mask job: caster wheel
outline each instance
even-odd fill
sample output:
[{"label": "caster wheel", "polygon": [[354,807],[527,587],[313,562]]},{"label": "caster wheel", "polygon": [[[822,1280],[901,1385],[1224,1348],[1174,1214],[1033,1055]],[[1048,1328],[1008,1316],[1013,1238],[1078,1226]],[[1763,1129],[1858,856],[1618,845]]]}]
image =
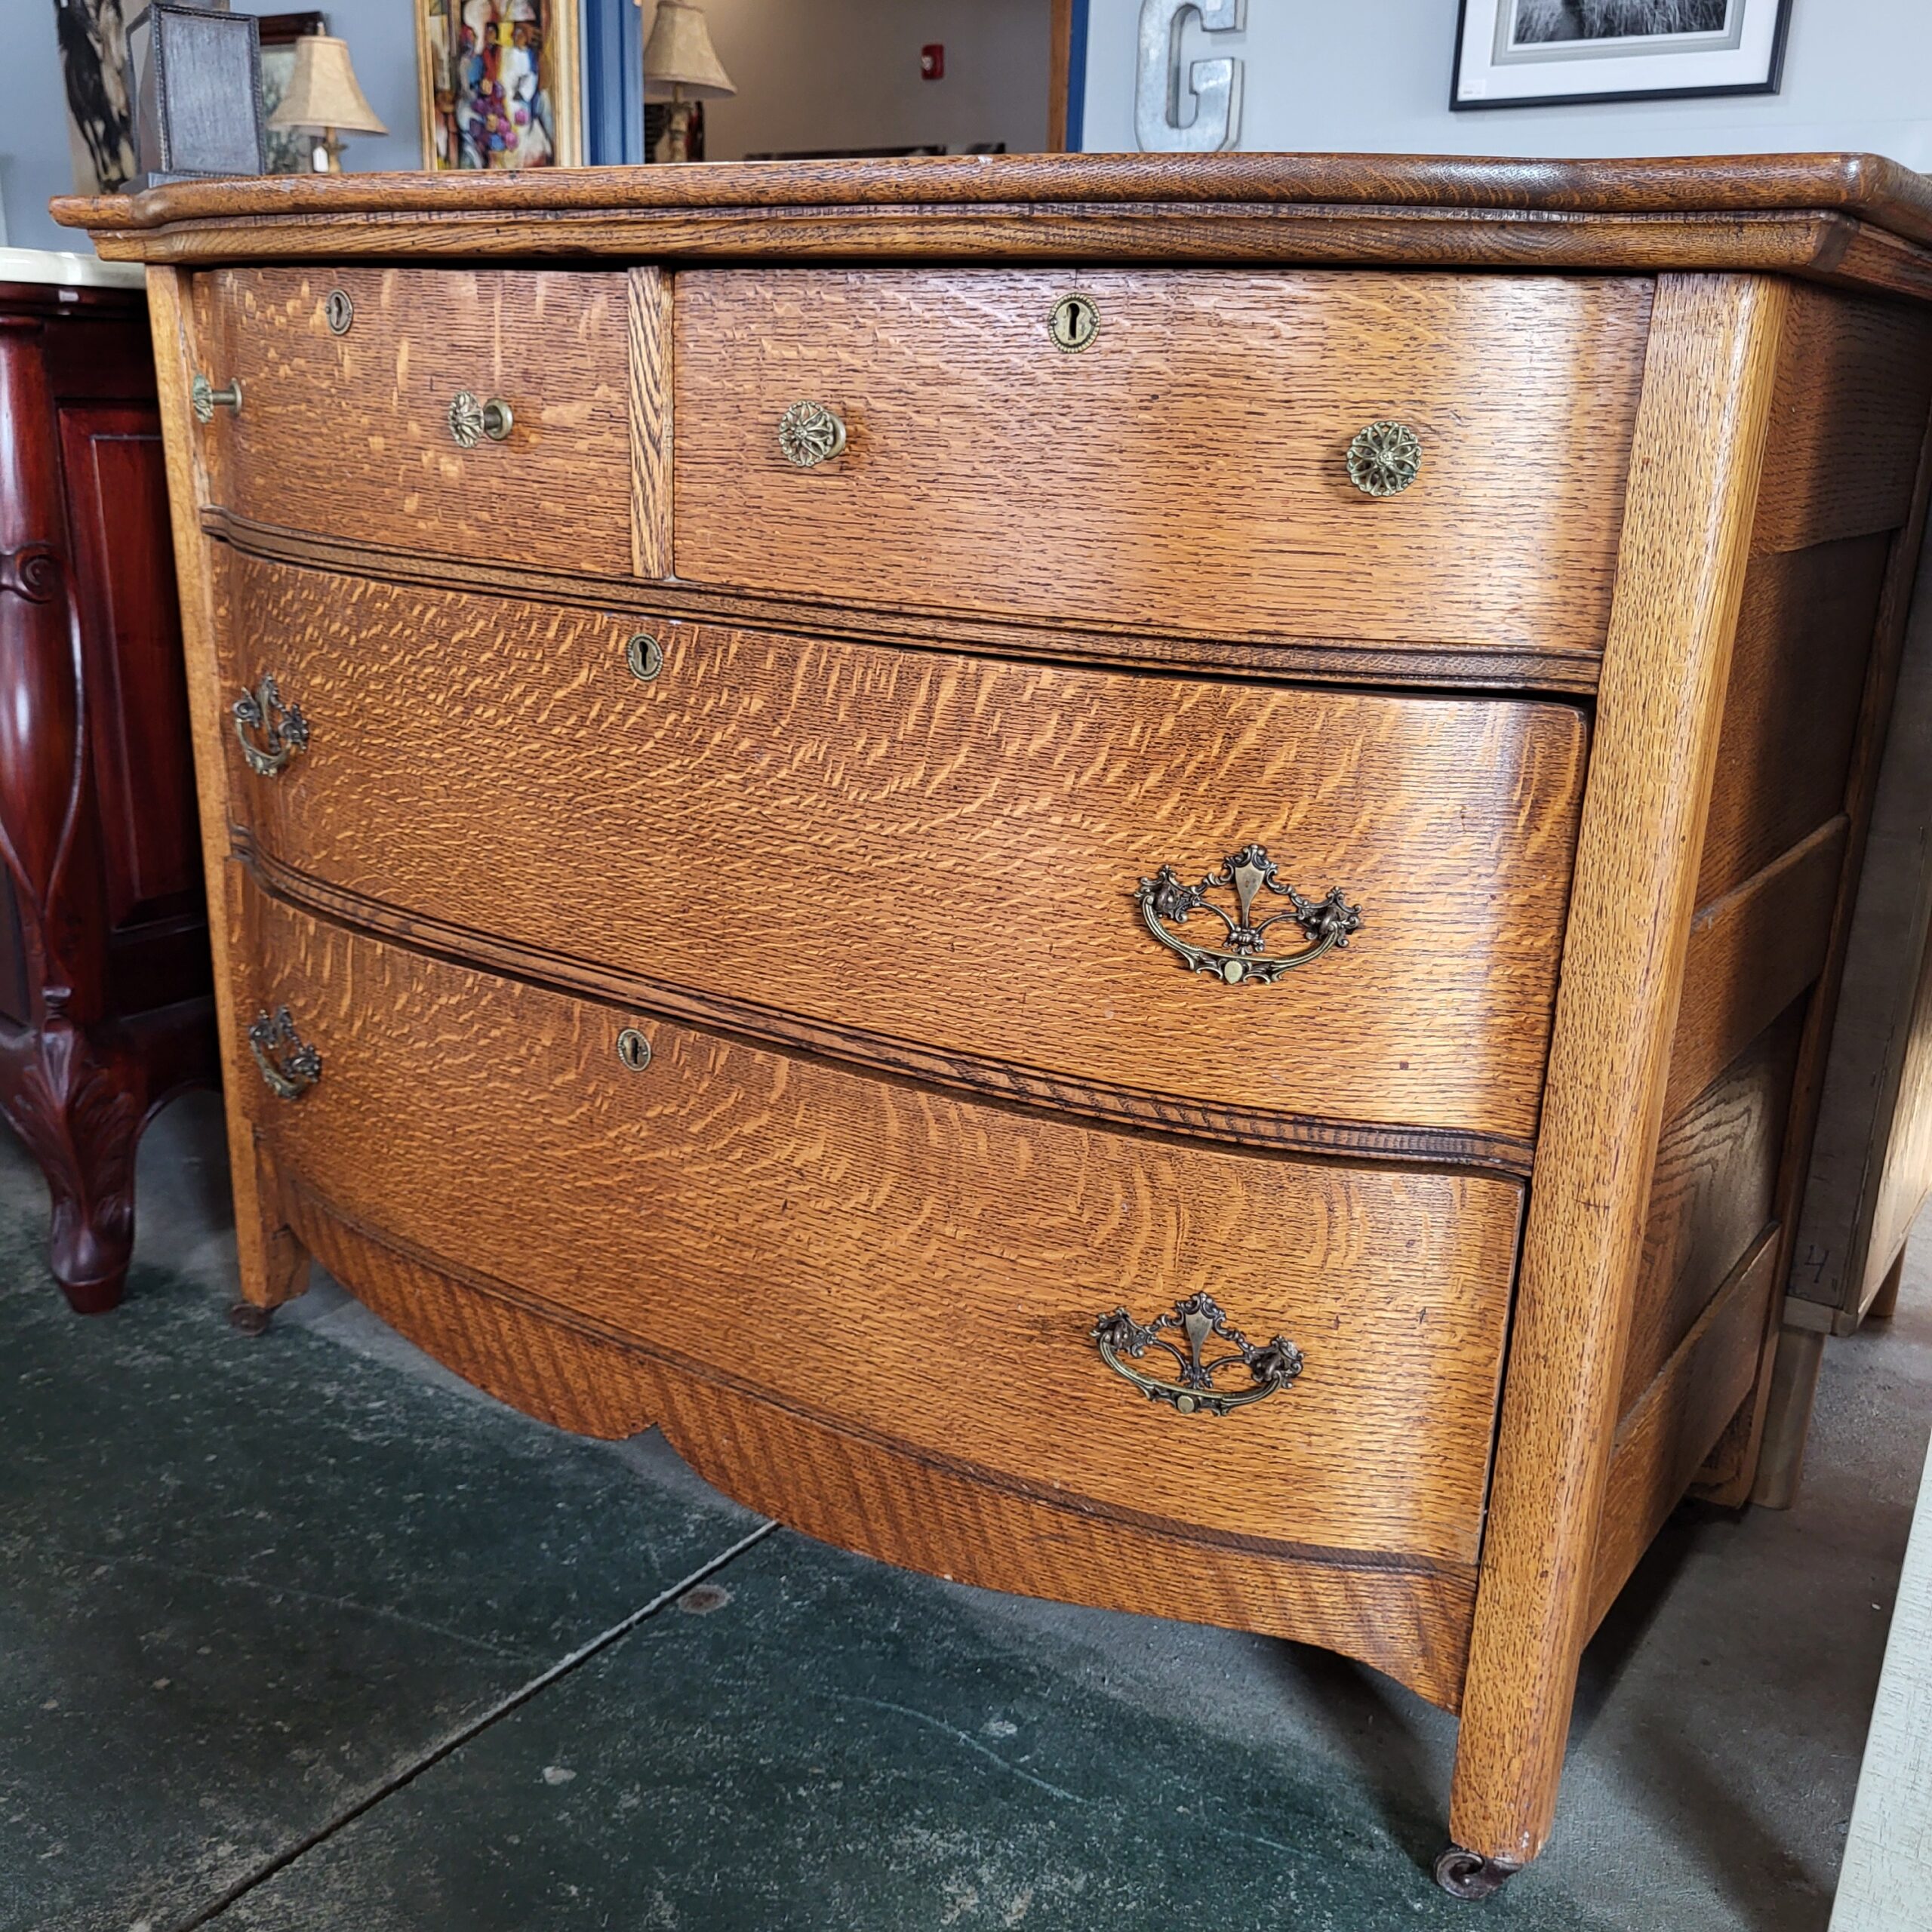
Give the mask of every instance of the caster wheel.
[{"label": "caster wheel", "polygon": [[231,1326],[241,1334],[257,1337],[266,1332],[270,1323],[271,1311],[267,1308],[245,1302],[238,1302],[229,1307],[227,1318]]},{"label": "caster wheel", "polygon": [[1453,1844],[1439,1856],[1434,1866],[1434,1877],[1439,1887],[1453,1897],[1469,1901],[1481,1900],[1494,1895],[1521,1867],[1508,1861],[1486,1859]]}]

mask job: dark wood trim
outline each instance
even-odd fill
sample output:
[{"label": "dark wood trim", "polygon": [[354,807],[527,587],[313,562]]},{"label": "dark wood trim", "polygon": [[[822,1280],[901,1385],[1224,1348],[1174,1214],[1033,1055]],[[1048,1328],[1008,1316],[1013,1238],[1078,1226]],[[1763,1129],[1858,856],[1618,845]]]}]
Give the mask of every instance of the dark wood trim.
[{"label": "dark wood trim", "polygon": [[398,583],[448,589],[453,566],[472,589],[521,598],[754,629],[809,630],[814,635],[1047,660],[1165,671],[1182,668],[1270,681],[1285,678],[1346,685],[1575,697],[1595,691],[1598,661],[1595,654],[1506,650],[1437,640],[1407,648],[1320,638],[1230,641],[1224,636],[1166,635],[1140,625],[1110,632],[1044,620],[1031,623],[884,606],[870,611],[849,601],[823,604],[658,580],[618,580],[449,558],[315,537],[213,506],[201,512],[202,528],[242,553],[266,561]]},{"label": "dark wood trim", "polygon": [[540,985],[574,997],[586,997],[1016,1104],[1088,1115],[1115,1124],[1264,1149],[1408,1166],[1476,1168],[1521,1179],[1530,1172],[1534,1148],[1503,1136],[1228,1109],[1180,1103],[1159,1094],[1065,1080],[1048,1072],[989,1060],[946,1056],[905,1041],[853,1029],[824,1026],[783,1011],[681,987],[472,931],[366,898],[300,873],[262,850],[245,827],[231,827],[234,851],[257,885],[269,897],[453,962]]}]

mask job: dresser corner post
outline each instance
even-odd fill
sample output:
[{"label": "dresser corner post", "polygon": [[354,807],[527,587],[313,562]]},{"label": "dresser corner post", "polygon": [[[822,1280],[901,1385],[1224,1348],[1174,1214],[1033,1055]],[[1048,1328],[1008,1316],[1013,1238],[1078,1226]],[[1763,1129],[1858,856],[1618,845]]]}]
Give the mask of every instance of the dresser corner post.
[{"label": "dresser corner post", "polygon": [[1537,1857],[1551,1831],[1581,1654],[1589,1635],[1595,1553],[1701,849],[1788,298],[1784,283],[1758,275],[1669,275],[1659,278],[1630,460],[1621,553],[1601,680],[1545,1100],[1524,1241],[1454,1775],[1451,1832],[1466,1856],[1513,1870]]},{"label": "dresser corner post", "polygon": [[266,1310],[300,1294],[307,1285],[307,1251],[287,1225],[272,1175],[261,1161],[245,1100],[257,1077],[241,1009],[247,952],[237,943],[240,878],[231,838],[224,700],[217,641],[217,616],[209,544],[199,523],[208,491],[190,392],[199,363],[189,271],[151,263],[146,275],[168,481],[204,863],[229,1162],[233,1186],[242,1305]]}]

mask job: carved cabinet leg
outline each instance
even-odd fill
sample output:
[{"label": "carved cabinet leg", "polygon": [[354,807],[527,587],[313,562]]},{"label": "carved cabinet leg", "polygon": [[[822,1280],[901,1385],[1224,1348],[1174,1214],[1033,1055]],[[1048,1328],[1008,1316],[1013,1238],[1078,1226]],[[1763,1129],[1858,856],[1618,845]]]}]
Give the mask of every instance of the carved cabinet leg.
[{"label": "carved cabinet leg", "polygon": [[135,1148],[146,1109],[143,1074],[137,1064],[94,1041],[72,1021],[54,1020],[35,1033],[27,1032],[0,1042],[0,1112],[34,1154],[46,1177],[51,1200],[51,1266],[56,1278],[76,1312],[100,1313],[118,1306],[123,1291],[134,1234],[133,1181]]}]

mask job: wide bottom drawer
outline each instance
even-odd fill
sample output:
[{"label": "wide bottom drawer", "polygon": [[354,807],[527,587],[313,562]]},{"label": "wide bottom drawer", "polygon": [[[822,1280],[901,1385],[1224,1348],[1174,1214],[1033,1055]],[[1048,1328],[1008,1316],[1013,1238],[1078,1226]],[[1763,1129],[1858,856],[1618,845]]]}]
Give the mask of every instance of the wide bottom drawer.
[{"label": "wide bottom drawer", "polygon": [[[249,1103],[278,1172],[348,1224],[549,1305],[718,1389],[744,1392],[967,1474],[1143,1525],[1178,1525],[1286,1554],[1324,1550],[1462,1571],[1476,1557],[1521,1197],[1517,1183],[1485,1175],[1367,1168],[1237,1152],[976,1102],[510,982],[390,946],[250,892],[242,903],[250,1018],[288,1008],[293,1032],[320,1057],[312,1084],[290,1037],[264,1038],[260,1051],[291,1100],[261,1085]],[[1123,1305],[1143,1324],[1195,1294],[1209,1295],[1255,1346],[1281,1337],[1300,1355],[1300,1374],[1227,1414],[1148,1397],[1102,1360],[1094,1326]],[[1265,1384],[1237,1359],[1204,1392],[1255,1394]],[[1184,1371],[1154,1346],[1128,1367],[1172,1382]]]}]

